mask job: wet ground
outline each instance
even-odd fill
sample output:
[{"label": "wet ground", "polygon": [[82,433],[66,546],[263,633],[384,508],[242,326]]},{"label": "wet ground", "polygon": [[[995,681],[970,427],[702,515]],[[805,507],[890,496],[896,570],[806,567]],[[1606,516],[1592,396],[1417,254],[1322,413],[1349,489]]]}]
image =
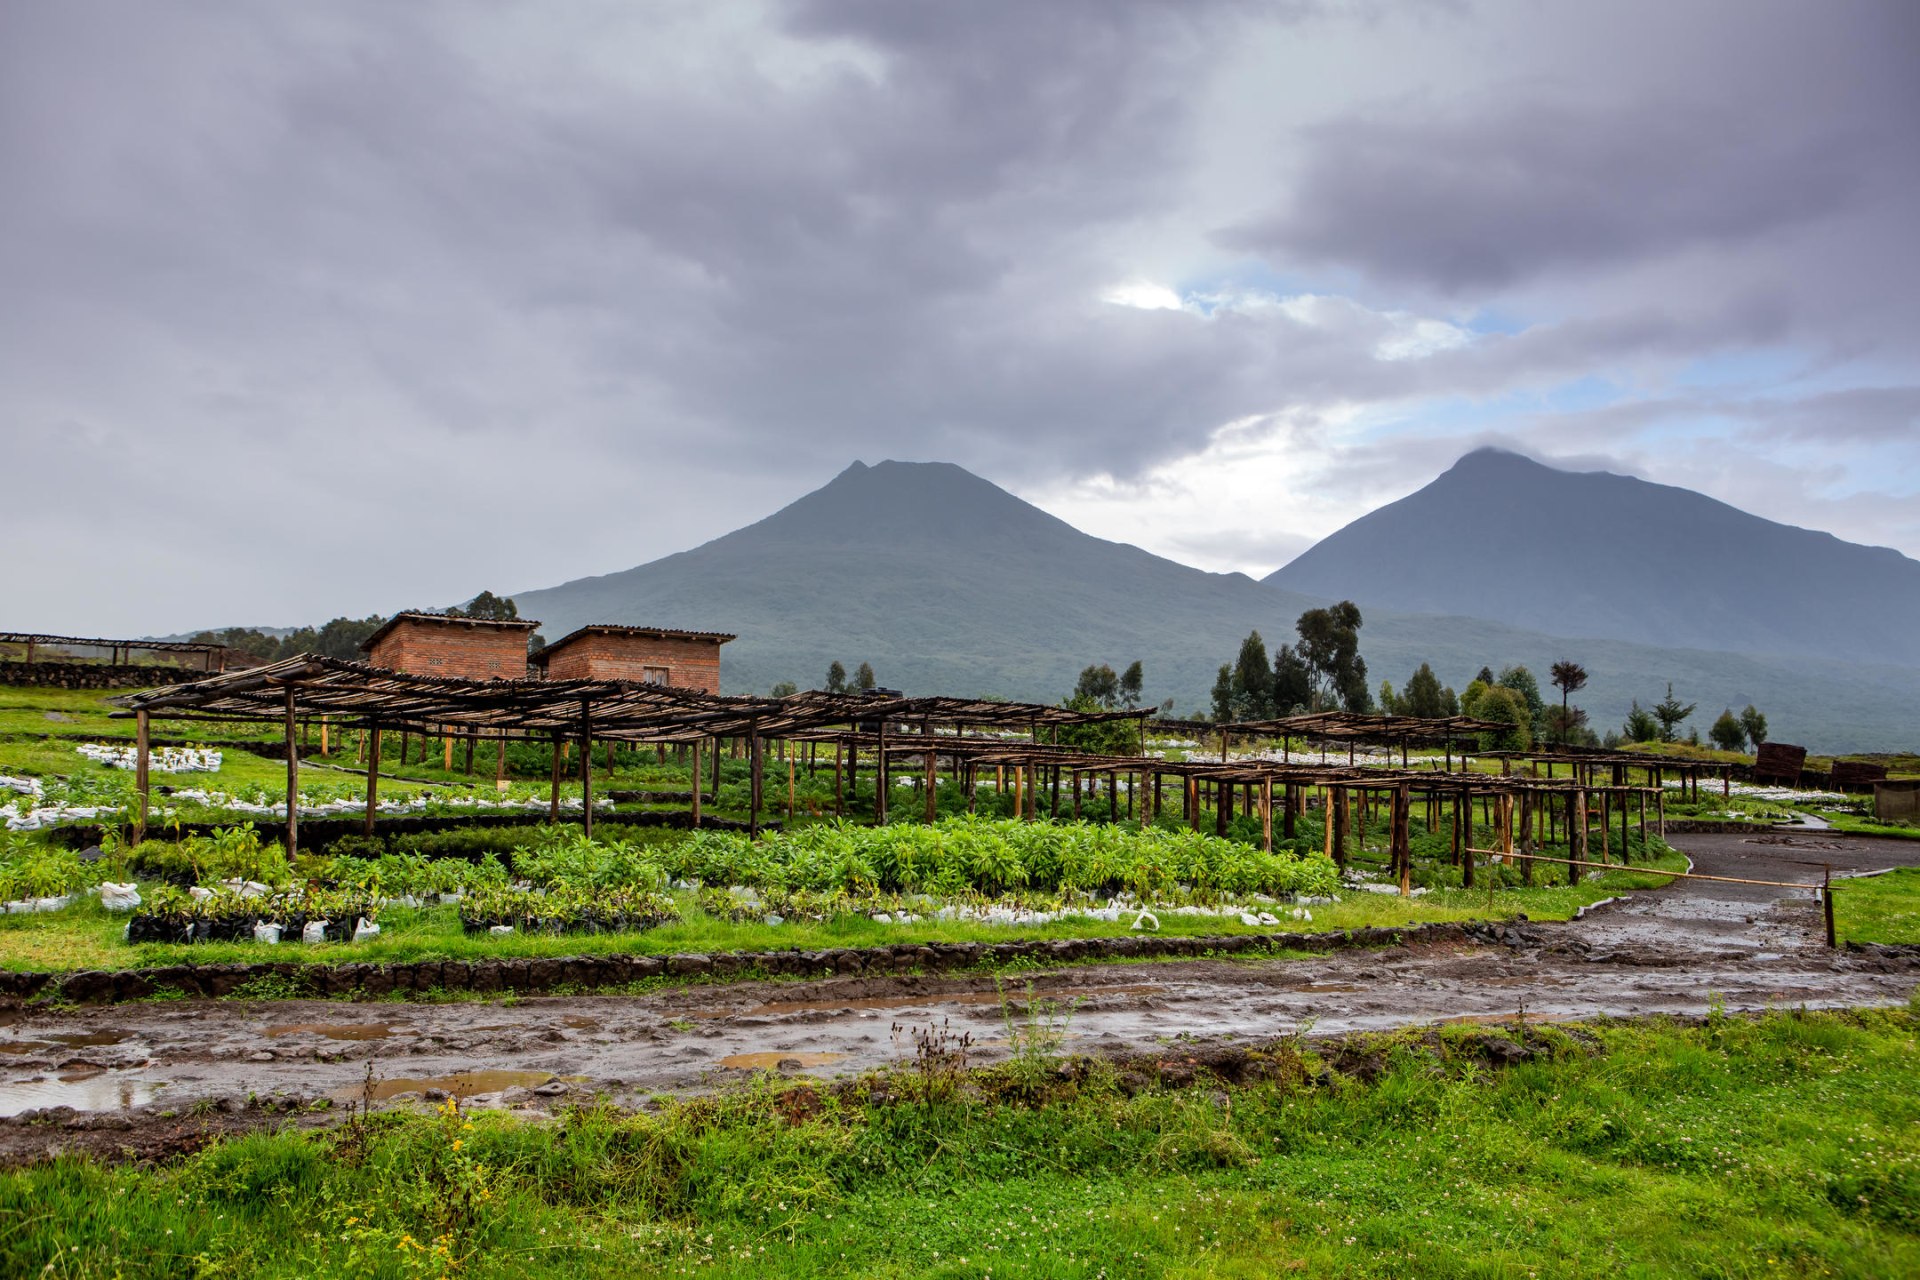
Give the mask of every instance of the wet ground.
[{"label": "wet ground", "polygon": [[[1255,1040],[1431,1023],[1652,1014],[1702,1014],[1715,1001],[1730,1011],[1903,1003],[1920,981],[1920,961],[1827,951],[1815,887],[1830,863],[1836,876],[1920,864],[1920,843],[1798,833],[1674,836],[1702,873],[1809,885],[1807,890],[1694,881],[1604,904],[1573,924],[1517,925],[1504,943],[1342,952],[1320,959],[1108,964],[1036,972],[1001,992],[987,975],[863,978],[682,987],[645,996],[523,998],[513,1002],[422,1004],[315,1001],[142,1003],[13,1016],[0,1027],[0,1117],[0,1164],[59,1146],[144,1150],[157,1133],[239,1126],[236,1099],[270,1099],[314,1122],[348,1101],[462,1096],[483,1105],[543,1108],[570,1097],[596,1094],[635,1104],[654,1094],[706,1090],[761,1070],[824,1076],[863,1070],[914,1055],[914,1031],[934,1027],[971,1038],[973,1062],[994,1061],[1030,1018],[1046,1022],[1049,1006],[1064,1016],[1069,1050],[1125,1055],[1177,1040]],[[19,1115],[61,1105],[89,1115]]]}]

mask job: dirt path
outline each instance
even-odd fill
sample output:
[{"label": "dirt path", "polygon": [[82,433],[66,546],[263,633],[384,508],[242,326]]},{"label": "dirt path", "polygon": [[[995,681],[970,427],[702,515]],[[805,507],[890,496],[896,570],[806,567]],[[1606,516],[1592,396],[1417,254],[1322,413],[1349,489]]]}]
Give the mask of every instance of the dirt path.
[{"label": "dirt path", "polygon": [[[638,997],[523,998],[513,1003],[180,1002],[131,1004],[25,1016],[0,1028],[0,1115],[64,1105],[93,1114],[0,1124],[0,1164],[77,1142],[108,1148],[209,1107],[209,1098],[278,1097],[300,1105],[359,1097],[371,1062],[379,1099],[443,1089],[498,1105],[545,1106],[579,1091],[633,1103],[655,1093],[708,1089],[757,1068],[828,1075],[862,1070],[913,1055],[912,1030],[939,1024],[972,1038],[976,1062],[1007,1053],[1007,1019],[1025,1022],[1026,980],[1003,1002],[990,977],[967,975],[698,986]],[[1254,960],[1094,965],[1033,973],[1032,990],[1039,999],[1073,1003],[1067,1047],[1087,1053],[1139,1052],[1180,1039],[1257,1039],[1451,1021],[1587,1017],[1602,1014],[1703,1013],[1715,999],[1730,1010],[1902,1003],[1920,980],[1920,961],[1826,951],[1813,893],[1707,882],[1682,882],[1599,908],[1575,924],[1514,927],[1503,944],[1351,951],[1309,961]],[[1818,884],[1828,861],[1839,875],[1920,863],[1920,843],[1798,834],[1676,836],[1702,873]]]}]

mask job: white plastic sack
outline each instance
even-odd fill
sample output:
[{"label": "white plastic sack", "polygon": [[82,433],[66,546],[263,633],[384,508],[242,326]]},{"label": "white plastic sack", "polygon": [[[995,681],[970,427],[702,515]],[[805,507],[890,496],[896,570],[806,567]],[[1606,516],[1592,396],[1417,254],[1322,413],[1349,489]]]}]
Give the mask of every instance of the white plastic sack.
[{"label": "white plastic sack", "polygon": [[253,928],[253,934],[255,941],[271,945],[279,943],[283,929],[281,925],[268,923],[257,923]]},{"label": "white plastic sack", "polygon": [[105,881],[99,886],[102,904],[106,909],[114,911],[133,910],[143,903],[135,883],[119,884]]},{"label": "white plastic sack", "polygon": [[325,932],[328,922],[324,920],[320,921],[311,921],[305,924],[302,933],[302,942],[310,944],[317,944],[325,941]]},{"label": "white plastic sack", "polygon": [[34,912],[43,913],[57,912],[70,904],[73,900],[71,894],[34,899],[32,908]]},{"label": "white plastic sack", "polygon": [[197,885],[191,887],[188,891],[191,897],[198,901],[203,901],[213,897],[213,891]]},{"label": "white plastic sack", "polygon": [[1258,917],[1250,913],[1242,911],[1239,915],[1240,922],[1244,925],[1251,926],[1257,926],[1261,923]]},{"label": "white plastic sack", "polygon": [[367,920],[363,917],[358,920],[351,939],[356,943],[370,940],[378,936],[380,932],[380,926]]},{"label": "white plastic sack", "polygon": [[1139,913],[1131,927],[1132,930],[1160,931],[1160,924],[1158,918],[1150,911],[1143,908]]},{"label": "white plastic sack", "polygon": [[514,933],[514,927],[510,925],[494,925],[489,928],[489,934],[493,936],[505,936]]},{"label": "white plastic sack", "polygon": [[223,886],[234,891],[243,899],[250,899],[262,897],[271,893],[271,886],[258,882],[237,878],[222,881]]}]

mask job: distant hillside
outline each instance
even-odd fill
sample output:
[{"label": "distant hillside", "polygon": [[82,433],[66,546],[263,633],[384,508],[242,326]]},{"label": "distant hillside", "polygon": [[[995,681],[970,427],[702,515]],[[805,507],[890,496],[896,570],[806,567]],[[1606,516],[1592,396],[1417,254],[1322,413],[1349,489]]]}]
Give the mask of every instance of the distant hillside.
[{"label": "distant hillside", "polygon": [[[1325,600],[1259,584],[1241,574],[1211,574],[1086,534],[951,464],[885,462],[872,467],[856,463],[828,484],[763,520],[696,548],[618,573],[514,594],[523,616],[541,619],[549,641],[588,621],[728,630],[742,637],[724,650],[723,681],[726,691],[765,690],[781,679],[816,687],[832,661],[872,662],[882,683],[912,691],[1058,701],[1086,663],[1145,661],[1149,701],[1173,697],[1180,714],[1205,706],[1215,670],[1255,627],[1273,644],[1290,639],[1298,613]],[[1722,705],[1760,704],[1772,717],[1776,736],[1818,747],[1889,749],[1913,745],[1920,720],[1920,692],[1894,670],[1806,664],[1606,641],[1563,641],[1509,626],[1458,617],[1408,617],[1369,609],[1361,639],[1373,679],[1401,683],[1423,659],[1460,689],[1482,664],[1526,663],[1542,675],[1553,659],[1574,656],[1594,674],[1581,700],[1602,729],[1619,724],[1631,699],[1658,700],[1670,678],[1683,698],[1701,702],[1702,731]],[[1458,607],[1479,607],[1486,592],[1464,592]],[[1360,588],[1328,595],[1369,599]]]},{"label": "distant hillside", "polygon": [[1603,472],[1569,473],[1500,450],[1470,453],[1425,488],[1352,522],[1264,580],[1271,586],[1313,595],[1343,597],[1397,612],[1467,615],[1553,635],[1614,638],[1654,645],[1920,667],[1920,564],[1895,551],[1847,543],[1833,536],[1767,521],[1692,491]]}]

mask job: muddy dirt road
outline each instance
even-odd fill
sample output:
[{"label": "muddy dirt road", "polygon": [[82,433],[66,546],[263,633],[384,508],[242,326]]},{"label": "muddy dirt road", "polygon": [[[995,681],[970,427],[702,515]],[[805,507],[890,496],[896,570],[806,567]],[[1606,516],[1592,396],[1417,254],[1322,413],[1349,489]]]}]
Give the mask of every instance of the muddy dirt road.
[{"label": "muddy dirt road", "polygon": [[[708,1089],[757,1069],[829,1075],[862,1070],[913,1055],[912,1029],[938,1024],[972,1037],[976,1062],[1006,1053],[1006,1017],[1023,1018],[1027,978],[1001,997],[990,977],[964,975],[697,986],[640,997],[524,998],[512,1003],[401,1004],[324,1001],[143,1003],[20,1016],[0,1027],[0,1115],[63,1105],[98,1114],[82,1123],[114,1128],[168,1111],[189,1114],[208,1099],[275,1095],[303,1100],[358,1098],[372,1064],[377,1099],[451,1092],[499,1105],[544,1106],[579,1092],[631,1103],[655,1093]],[[1717,998],[1728,1010],[1902,1003],[1920,980],[1920,961],[1826,951],[1818,902],[1810,892],[1707,882],[1683,882],[1601,907],[1571,925],[1520,925],[1506,932],[1505,943],[1344,952],[1313,960],[1198,961],[1080,966],[1031,974],[1034,996],[1073,1005],[1067,1047],[1093,1053],[1139,1052],[1177,1039],[1257,1039],[1463,1020],[1587,1017],[1600,1014],[1701,1013]],[[1840,875],[1920,863],[1920,843],[1796,834],[1675,836],[1703,873],[1818,884],[1826,862]],[[45,1148],[55,1133],[17,1123],[0,1124],[0,1161]]]}]

